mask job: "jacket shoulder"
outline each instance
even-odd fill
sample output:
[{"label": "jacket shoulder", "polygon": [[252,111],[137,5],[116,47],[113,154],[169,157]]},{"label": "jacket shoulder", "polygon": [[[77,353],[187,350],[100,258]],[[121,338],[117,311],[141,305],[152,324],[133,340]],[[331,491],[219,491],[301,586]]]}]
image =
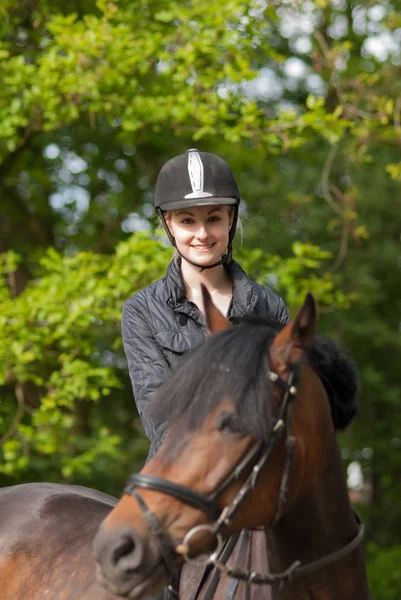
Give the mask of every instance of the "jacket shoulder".
[{"label": "jacket shoulder", "polygon": [[274,290],[267,286],[262,285],[256,282],[253,282],[254,285],[257,291],[259,296],[265,298],[263,299],[271,300],[282,301],[281,297]]},{"label": "jacket shoulder", "polygon": [[148,309],[149,303],[152,299],[159,300],[164,296],[166,288],[165,287],[165,276],[162,277],[148,286],[137,292],[125,301],[123,307],[123,314],[129,312],[141,312]]},{"label": "jacket shoulder", "polygon": [[282,324],[286,324],[290,320],[287,308],[283,300],[280,295],[270,288],[254,282],[255,287],[257,291],[259,299],[262,303],[265,315]]}]

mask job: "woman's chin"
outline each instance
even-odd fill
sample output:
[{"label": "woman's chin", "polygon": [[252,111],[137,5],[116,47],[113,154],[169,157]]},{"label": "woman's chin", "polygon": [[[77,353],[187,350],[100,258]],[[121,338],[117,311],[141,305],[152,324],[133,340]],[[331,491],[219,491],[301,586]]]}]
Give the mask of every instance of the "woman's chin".
[{"label": "woman's chin", "polygon": [[192,251],[188,254],[188,258],[194,263],[199,264],[203,266],[207,266],[212,265],[220,260],[223,252],[219,253],[214,250],[213,252],[208,252]]},{"label": "woman's chin", "polygon": [[202,257],[197,256],[195,257],[191,257],[191,261],[197,265],[206,266],[204,267],[210,266],[219,261],[221,257],[215,258],[217,257],[209,257],[207,258],[202,256]]}]

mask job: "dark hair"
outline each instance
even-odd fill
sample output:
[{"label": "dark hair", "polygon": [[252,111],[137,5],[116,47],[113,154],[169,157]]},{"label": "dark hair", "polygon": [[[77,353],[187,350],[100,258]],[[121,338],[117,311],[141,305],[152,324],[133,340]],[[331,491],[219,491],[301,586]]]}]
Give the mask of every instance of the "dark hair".
[{"label": "dark hair", "polygon": [[333,423],[336,430],[344,430],[352,420],[358,411],[359,383],[355,366],[352,360],[338,344],[329,339],[318,336],[316,336],[312,345],[307,352],[308,361],[319,376],[326,390],[329,400]]}]

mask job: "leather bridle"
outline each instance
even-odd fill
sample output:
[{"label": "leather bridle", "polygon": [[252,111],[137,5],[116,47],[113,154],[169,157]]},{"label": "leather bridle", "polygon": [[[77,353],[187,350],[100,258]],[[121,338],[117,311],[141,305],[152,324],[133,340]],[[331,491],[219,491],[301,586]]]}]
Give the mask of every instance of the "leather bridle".
[{"label": "leather bridle", "polygon": [[[174,565],[174,554],[180,554],[187,562],[191,562],[189,540],[200,531],[207,531],[216,537],[217,546],[213,553],[208,557],[207,562],[229,576],[249,583],[266,584],[282,582],[311,572],[338,560],[356,548],[363,538],[364,528],[357,515],[358,531],[352,541],[339,550],[305,565],[296,560],[287,570],[280,573],[271,573],[261,574],[236,568],[229,568],[218,559],[223,546],[222,530],[230,526],[239,508],[249,493],[255,489],[261,472],[267,460],[271,455],[282,435],[286,430],[286,456],[280,484],[276,513],[271,525],[275,524],[280,519],[287,496],[295,442],[295,438],[292,434],[292,403],[296,399],[300,365],[299,361],[293,364],[287,382],[273,371],[268,372],[269,380],[284,390],[284,398],[270,436],[268,442],[256,442],[245,454],[238,464],[212,494],[205,495],[160,477],[147,474],[135,474],[129,479],[124,491],[137,499],[151,530],[159,544],[167,572],[170,576]],[[214,522],[194,527],[186,534],[181,544],[174,548],[165,531],[160,527],[156,515],[149,510],[142,497],[137,493],[136,488],[147,489],[169,495],[205,513]],[[250,471],[231,503],[221,510],[216,500],[233,482],[238,481],[247,471]]]}]

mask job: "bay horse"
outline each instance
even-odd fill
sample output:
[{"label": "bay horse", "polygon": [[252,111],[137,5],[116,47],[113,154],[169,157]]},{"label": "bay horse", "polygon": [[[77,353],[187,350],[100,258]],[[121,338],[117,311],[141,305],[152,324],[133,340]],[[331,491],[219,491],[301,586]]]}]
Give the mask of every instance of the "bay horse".
[{"label": "bay horse", "polygon": [[[314,304],[309,298],[294,323],[277,334],[264,321],[239,325],[212,338],[184,359],[179,377],[162,388],[153,410],[170,411],[171,429],[160,452],[141,472],[142,479],[131,482],[121,501],[101,492],[80,486],[36,482],[0,489],[0,600],[114,600],[118,597],[149,598],[168,582],[173,566],[208,551],[213,552],[215,543],[245,527],[264,526],[274,523],[266,535],[261,531],[254,533],[243,557],[243,541],[250,533],[244,530],[232,557],[240,579],[218,578],[217,566],[209,572],[198,595],[198,572],[203,573],[203,567],[183,569],[179,598],[214,598],[318,600],[346,599],[365,600],[368,596],[365,568],[354,518],[348,501],[342,467],[333,427],[344,428],[354,415],[355,375],[351,364],[335,345],[317,339],[306,352],[314,327]],[[283,414],[288,439],[296,438],[293,458],[284,470],[289,484],[278,483],[289,445],[280,437],[256,477],[255,470],[265,453],[263,449],[282,427],[277,415],[284,401],[276,385],[285,385],[294,365],[302,359],[299,384],[290,419]],[[292,569],[293,578],[282,587],[249,585],[244,579],[245,567],[265,569],[265,556],[268,551],[271,572],[286,570],[298,558],[305,568],[339,549],[345,555],[310,574]],[[206,297],[207,317],[211,331],[223,329],[228,325]],[[249,474],[253,473],[254,489],[244,494],[244,501],[233,503]],[[227,523],[215,532],[212,525],[226,506]],[[91,544],[102,523],[96,542],[99,583]],[[155,520],[142,512],[144,506],[151,507]],[[327,395],[315,371],[323,381],[331,403],[328,409]],[[270,381],[274,372],[280,377],[276,382]],[[214,552],[216,565],[223,558]],[[293,433],[286,428],[293,422]],[[231,562],[218,568],[230,568]],[[156,489],[144,489],[145,484]]]},{"label": "bay horse", "polygon": [[[316,308],[310,293],[295,320],[278,331],[262,319],[241,322],[233,326],[220,314],[204,290],[205,313],[210,330],[218,332],[184,357],[174,376],[162,385],[152,402],[153,417],[169,414],[168,433],[159,451],[139,473],[131,477],[121,499],[104,520],[96,536],[94,546],[98,569],[98,580],[114,593],[132,599],[153,598],[168,584],[177,565],[198,560],[206,555],[210,579],[218,572],[229,576],[223,596],[209,586],[197,591],[185,589],[184,576],[179,594],[170,585],[171,597],[188,598],[254,598],[278,600],[369,600],[370,595],[362,546],[363,529],[350,504],[335,428],[345,426],[354,414],[353,400],[340,393],[347,390],[347,378],[352,372],[347,361],[333,359],[328,351],[323,360],[333,372],[326,383],[318,373],[319,352],[315,343]],[[269,569],[259,573],[242,562],[240,566],[225,562],[224,540],[231,540],[241,530],[256,530],[266,541]],[[328,391],[338,385],[337,405],[329,402]],[[249,595],[257,589],[259,595]]]},{"label": "bay horse", "polygon": [[101,523],[116,504],[118,500],[102,492],[79,486],[48,483],[30,483],[0,489],[0,600],[116,600],[116,596],[107,590],[96,581],[96,567],[92,549],[94,537]]}]

